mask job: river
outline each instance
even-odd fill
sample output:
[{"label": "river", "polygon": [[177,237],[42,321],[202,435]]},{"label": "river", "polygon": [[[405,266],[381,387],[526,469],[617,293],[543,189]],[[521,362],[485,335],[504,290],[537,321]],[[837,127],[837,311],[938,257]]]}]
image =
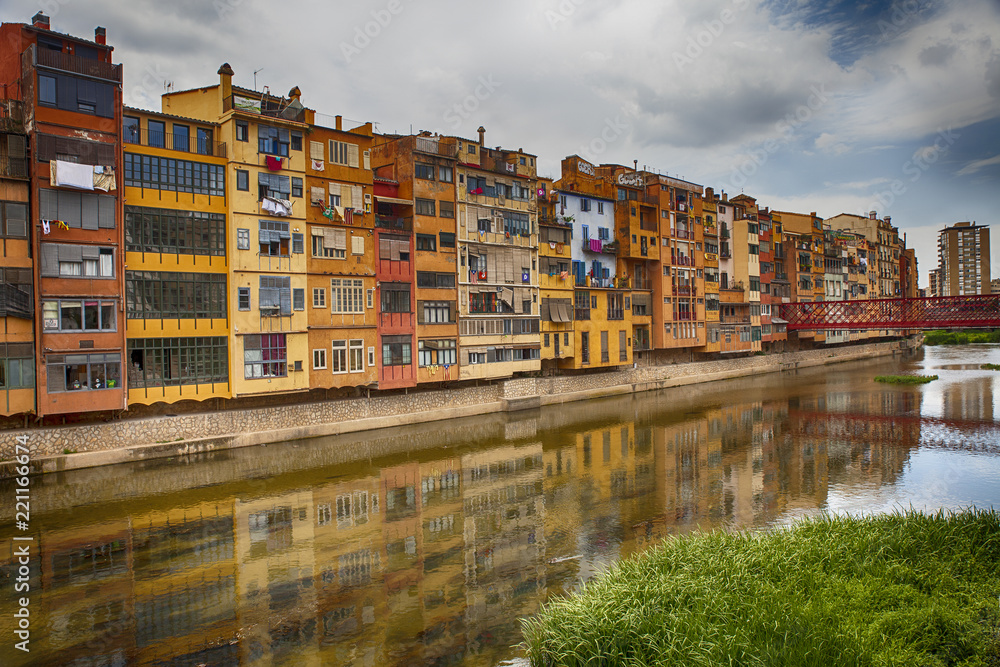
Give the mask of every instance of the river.
[{"label": "river", "polygon": [[[666,537],[700,530],[762,529],[825,512],[885,512],[912,506],[925,511],[1000,504],[1000,372],[980,370],[980,363],[1000,363],[1000,346],[930,347],[908,355],[578,403],[532,411],[438,423],[48,475],[32,480],[30,604],[30,654],[13,650],[16,565],[13,542],[3,557],[4,586],[0,595],[0,664],[133,665],[454,665],[491,667],[518,658],[519,618],[534,614],[548,597],[567,593],[618,561]],[[882,385],[871,380],[880,373],[938,374],[939,380],[923,386]],[[4,535],[13,534],[13,487],[2,484]]]}]

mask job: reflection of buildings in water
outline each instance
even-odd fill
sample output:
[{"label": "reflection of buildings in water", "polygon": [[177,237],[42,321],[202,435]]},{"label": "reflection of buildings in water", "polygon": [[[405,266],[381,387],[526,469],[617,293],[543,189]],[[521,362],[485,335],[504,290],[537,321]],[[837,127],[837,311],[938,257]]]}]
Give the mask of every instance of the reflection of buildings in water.
[{"label": "reflection of buildings in water", "polygon": [[137,641],[149,641],[148,637],[137,637],[133,602],[132,543],[128,522],[121,520],[57,531],[46,531],[39,543],[42,581],[30,581],[32,591],[46,590],[44,607],[48,616],[45,626],[41,625],[37,610],[31,610],[36,627],[48,629],[36,639],[33,632],[31,648],[36,656],[49,649],[59,655],[62,661],[93,660],[95,664],[124,664],[135,649]]},{"label": "reflection of buildings in water", "polygon": [[310,622],[316,615],[316,592],[314,581],[316,566],[314,547],[315,521],[312,490],[294,490],[246,501],[234,499],[234,512],[236,523],[235,553],[239,565],[237,623],[243,634],[240,644],[240,660],[249,663],[266,654],[280,660],[297,653],[306,661],[316,659],[315,626]]},{"label": "reflection of buildings in water", "polygon": [[720,437],[709,437],[713,411],[706,416],[663,427],[654,427],[653,436],[659,482],[657,506],[663,513],[666,533],[686,532],[697,527],[709,527],[709,523],[717,523],[722,510],[722,442]]},{"label": "reflection of buildings in water", "polygon": [[518,634],[516,618],[537,612],[539,594],[545,587],[545,571],[543,473],[543,452],[541,442],[529,445],[499,447],[462,456],[462,483],[464,514],[464,562],[466,610],[465,620],[468,651],[479,652],[503,642],[516,641]]},{"label": "reflection of buildings in water", "polygon": [[946,419],[992,422],[994,417],[993,377],[983,377],[948,383],[941,391],[942,399],[942,416]]}]

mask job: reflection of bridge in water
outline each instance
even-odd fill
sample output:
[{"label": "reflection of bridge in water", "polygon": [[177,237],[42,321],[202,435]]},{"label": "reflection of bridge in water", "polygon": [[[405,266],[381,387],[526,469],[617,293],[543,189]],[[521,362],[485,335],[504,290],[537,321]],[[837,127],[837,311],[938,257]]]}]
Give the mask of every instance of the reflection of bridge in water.
[{"label": "reflection of bridge in water", "polygon": [[780,304],[780,314],[787,322],[788,331],[803,330],[924,329],[945,328],[950,329],[973,328],[1000,328],[1000,294],[958,296],[793,303]]},{"label": "reflection of bridge in water", "polygon": [[919,446],[977,453],[1000,454],[1000,424],[977,421],[903,415],[890,416],[855,413],[837,413],[793,411],[789,414],[800,419],[800,434],[838,438],[859,442],[877,442],[893,446],[913,447]]}]

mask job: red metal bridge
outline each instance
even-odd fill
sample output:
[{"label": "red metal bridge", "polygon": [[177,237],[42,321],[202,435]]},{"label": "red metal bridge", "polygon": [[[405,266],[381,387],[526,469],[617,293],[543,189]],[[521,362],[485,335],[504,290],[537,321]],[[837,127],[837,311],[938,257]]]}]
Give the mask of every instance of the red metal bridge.
[{"label": "red metal bridge", "polygon": [[787,330],[900,329],[933,329],[1000,328],[1000,294],[959,296],[794,303],[780,304],[780,316],[787,321]]}]

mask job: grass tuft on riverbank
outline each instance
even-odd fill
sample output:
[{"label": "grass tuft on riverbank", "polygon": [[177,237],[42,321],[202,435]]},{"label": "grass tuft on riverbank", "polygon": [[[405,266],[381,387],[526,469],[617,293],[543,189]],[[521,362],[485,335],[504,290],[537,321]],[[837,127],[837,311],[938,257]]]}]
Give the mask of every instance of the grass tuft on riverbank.
[{"label": "grass tuft on riverbank", "polygon": [[1000,364],[987,363],[981,365],[980,368],[984,370],[991,370],[1000,371]]},{"label": "grass tuft on riverbank", "polygon": [[962,345],[974,343],[1000,343],[1000,330],[984,331],[963,331],[951,332],[944,330],[933,330],[924,332],[924,345]]},{"label": "grass tuft on riverbank", "polygon": [[928,516],[913,511],[865,518],[831,517],[804,520],[787,529],[729,534],[719,531],[675,538],[619,564],[603,576],[587,583],[577,595],[548,602],[537,617],[522,620],[525,650],[532,666],[627,665],[631,667],[678,665],[842,666],[861,665],[946,665],[985,666],[1000,664],[1000,576],[1000,513],[977,510]]},{"label": "grass tuft on riverbank", "polygon": [[925,384],[938,379],[937,375],[930,376],[918,375],[903,375],[899,376],[876,376],[874,380],[880,383],[910,385]]}]

